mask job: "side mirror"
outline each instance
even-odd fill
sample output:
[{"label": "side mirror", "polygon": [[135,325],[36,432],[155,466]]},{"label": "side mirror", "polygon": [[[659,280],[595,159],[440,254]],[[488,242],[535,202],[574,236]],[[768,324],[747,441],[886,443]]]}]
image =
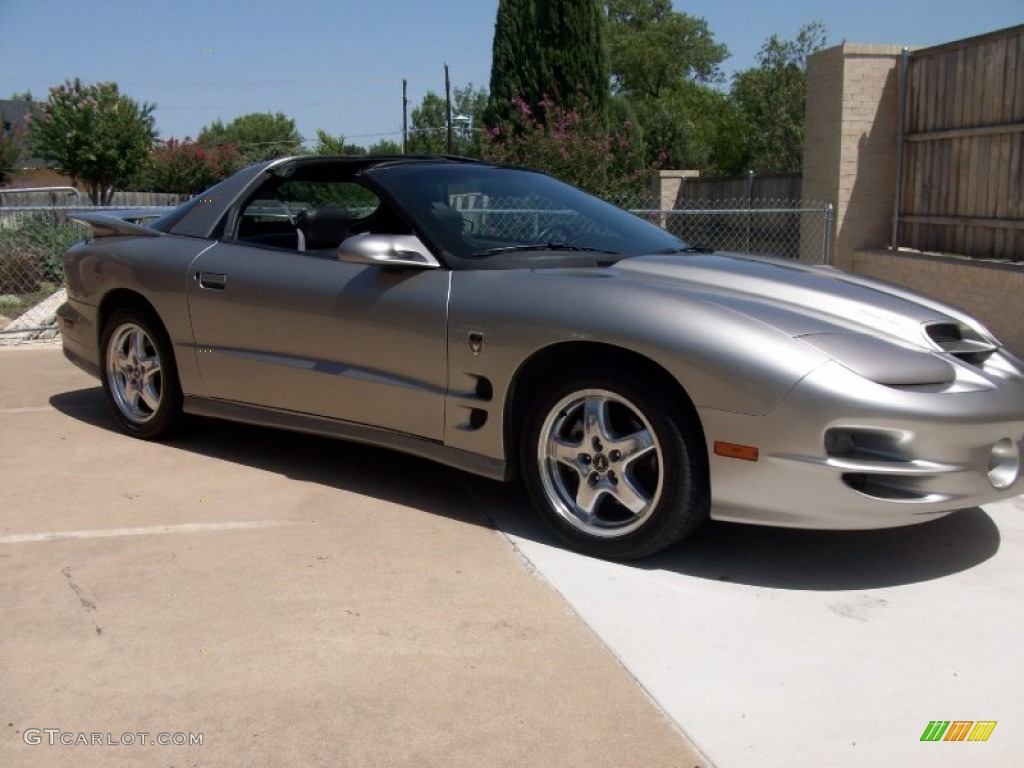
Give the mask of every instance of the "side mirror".
[{"label": "side mirror", "polygon": [[440,264],[418,237],[411,235],[394,235],[360,234],[348,238],[341,243],[338,250],[338,260],[348,263],[389,267],[399,267],[429,269],[439,268]]}]

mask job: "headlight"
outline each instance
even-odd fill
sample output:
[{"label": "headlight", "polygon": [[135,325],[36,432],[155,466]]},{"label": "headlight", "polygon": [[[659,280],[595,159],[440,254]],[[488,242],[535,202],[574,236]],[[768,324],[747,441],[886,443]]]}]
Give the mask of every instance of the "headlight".
[{"label": "headlight", "polygon": [[936,355],[924,351],[901,346],[896,343],[857,333],[818,333],[797,337],[803,342],[832,358],[836,362],[866,379],[883,385],[902,386],[947,384],[956,380],[956,372],[952,365]]}]

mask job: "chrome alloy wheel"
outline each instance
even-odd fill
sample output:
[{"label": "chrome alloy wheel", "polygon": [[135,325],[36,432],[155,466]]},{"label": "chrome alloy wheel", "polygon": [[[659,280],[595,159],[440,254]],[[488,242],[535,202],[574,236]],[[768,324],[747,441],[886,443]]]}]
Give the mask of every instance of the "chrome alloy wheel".
[{"label": "chrome alloy wheel", "polygon": [[541,427],[537,448],[537,458],[541,482],[548,502],[558,515],[573,527],[591,536],[609,538],[627,535],[641,527],[655,511],[662,496],[664,477],[662,448],[649,421],[633,403],[618,394],[602,389],[585,389],[568,395],[551,408]]},{"label": "chrome alloy wheel", "polygon": [[139,424],[145,424],[155,417],[160,407],[163,390],[162,362],[156,345],[145,329],[134,323],[126,323],[116,328],[108,343],[106,358],[106,374],[110,391],[118,409],[130,421]]}]

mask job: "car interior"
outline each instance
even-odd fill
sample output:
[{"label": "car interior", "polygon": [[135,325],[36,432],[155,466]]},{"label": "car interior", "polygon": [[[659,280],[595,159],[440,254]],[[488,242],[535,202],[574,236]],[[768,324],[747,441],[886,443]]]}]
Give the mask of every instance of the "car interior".
[{"label": "car interior", "polygon": [[386,234],[412,234],[412,229],[389,206],[364,187],[353,181],[340,182],[294,181],[272,177],[245,202],[239,217],[235,240],[253,245],[333,256],[341,243],[351,235],[363,233]]}]

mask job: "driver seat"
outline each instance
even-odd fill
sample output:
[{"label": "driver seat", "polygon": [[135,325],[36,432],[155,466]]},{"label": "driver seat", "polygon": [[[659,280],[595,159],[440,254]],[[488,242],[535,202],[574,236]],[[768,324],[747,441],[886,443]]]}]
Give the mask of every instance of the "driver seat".
[{"label": "driver seat", "polygon": [[339,205],[334,205],[302,210],[296,218],[296,226],[301,235],[299,250],[324,250],[337,248],[349,235],[352,217],[347,208]]}]

